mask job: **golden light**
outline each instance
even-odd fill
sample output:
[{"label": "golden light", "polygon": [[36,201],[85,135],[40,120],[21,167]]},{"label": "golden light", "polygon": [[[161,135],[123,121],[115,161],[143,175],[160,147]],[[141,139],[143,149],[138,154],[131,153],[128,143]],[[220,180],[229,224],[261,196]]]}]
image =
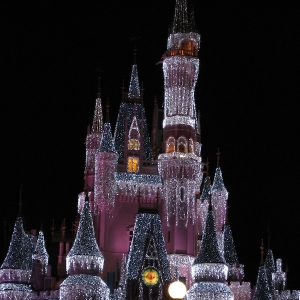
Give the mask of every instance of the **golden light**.
[{"label": "golden light", "polygon": [[186,292],[186,288],[185,284],[179,281],[176,281],[171,283],[168,289],[169,295],[174,299],[183,299],[185,296]]}]

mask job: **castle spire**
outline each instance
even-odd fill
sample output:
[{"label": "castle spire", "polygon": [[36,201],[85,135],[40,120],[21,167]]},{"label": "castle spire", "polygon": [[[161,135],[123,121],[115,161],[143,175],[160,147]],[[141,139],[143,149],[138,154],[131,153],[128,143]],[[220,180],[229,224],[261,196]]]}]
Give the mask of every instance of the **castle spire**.
[{"label": "castle spire", "polygon": [[48,260],[49,256],[45,247],[45,244],[44,235],[42,231],[39,231],[38,237],[36,245],[34,252],[32,256],[33,260],[37,260],[41,262],[43,266],[43,270],[45,274],[46,268],[46,267],[48,264]]},{"label": "castle spire", "polygon": [[254,300],[259,300],[263,299],[265,300],[269,300],[273,299],[272,295],[271,295],[269,287],[267,278],[266,273],[265,267],[262,264],[259,268],[256,286],[255,293],[253,299]]},{"label": "castle spire", "polygon": [[[100,251],[96,241],[95,236],[92,218],[89,205],[89,201],[85,201],[83,210],[82,211],[79,223],[78,229],[74,243],[70,251],[67,256],[67,270],[69,274],[76,274],[93,273],[96,275],[100,273],[103,267],[104,259]],[[80,269],[77,267],[80,266]]]},{"label": "castle spire", "polygon": [[175,13],[174,17],[172,33],[185,33],[189,32],[189,23],[188,18],[187,5],[186,0],[176,0]]},{"label": "castle spire", "polygon": [[263,239],[261,239],[261,243],[260,247],[261,253],[260,251],[261,255],[260,266],[263,266],[264,264],[264,246]]},{"label": "castle spire", "polygon": [[95,107],[93,120],[92,129],[91,133],[97,133],[101,134],[102,133],[103,119],[102,109],[101,98],[101,79],[99,76],[98,80],[99,80],[98,84],[98,88],[96,102]]},{"label": "castle spire", "polygon": [[200,250],[194,262],[194,266],[196,264],[210,263],[225,264],[225,260],[219,247],[217,239],[217,235],[214,214],[213,216],[213,211],[209,208],[207,215],[206,221],[206,225],[204,231],[203,238]]},{"label": "castle spire", "polygon": [[139,80],[138,75],[137,66],[135,63],[132,67],[131,77],[129,89],[128,96],[129,99],[139,99],[140,97],[140,93]]},{"label": "castle spire", "polygon": [[103,268],[104,259],[99,249],[95,236],[91,212],[88,201],[86,201],[80,216],[79,226],[73,246],[67,256],[66,263],[69,276],[66,280],[64,280],[60,286],[60,299],[63,300],[74,299],[74,290],[76,290],[77,295],[81,295],[82,299],[94,299],[105,300],[109,298],[109,290],[106,284],[102,280],[99,275]]}]

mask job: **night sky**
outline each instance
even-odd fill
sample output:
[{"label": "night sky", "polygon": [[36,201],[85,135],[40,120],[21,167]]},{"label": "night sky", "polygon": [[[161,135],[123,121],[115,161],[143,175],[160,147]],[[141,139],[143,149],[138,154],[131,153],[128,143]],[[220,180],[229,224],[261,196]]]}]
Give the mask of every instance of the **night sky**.
[{"label": "night sky", "polygon": [[[160,106],[163,101],[163,80],[162,65],[155,65],[165,51],[169,25],[173,20],[175,0],[129,1],[95,1],[78,4],[68,1],[56,3],[49,1],[27,1],[2,4],[0,20],[1,24],[0,110],[1,132],[1,189],[0,212],[1,262],[6,249],[4,224],[6,219],[6,239],[10,239],[14,222],[18,212],[19,189],[23,186],[23,213],[26,229],[39,228],[41,223],[50,244],[50,227],[53,218],[57,228],[64,217],[69,227],[76,214],[77,196],[83,189],[83,176],[85,160],[85,141],[87,125],[92,122],[97,88],[98,69],[101,69],[103,105],[108,97],[111,105],[111,120],[114,127],[121,96],[122,79],[129,86],[134,44],[130,38],[137,36],[137,60],[139,76],[145,87],[144,101],[149,125],[152,118],[153,100],[156,94]],[[224,182],[229,194],[229,217],[240,262],[245,264],[246,280],[255,283],[260,260],[260,241],[263,237],[266,245],[269,225],[271,245],[275,258],[279,257],[288,262],[289,271],[288,282],[289,288],[299,288],[300,251],[299,192],[299,111],[296,104],[299,100],[299,24],[295,1],[272,1],[267,4],[262,1],[201,1],[195,3],[196,24],[201,35],[200,62],[200,73],[196,90],[196,104],[201,113],[202,147],[203,161],[209,156],[211,177],[216,165],[216,151],[220,148]]]}]

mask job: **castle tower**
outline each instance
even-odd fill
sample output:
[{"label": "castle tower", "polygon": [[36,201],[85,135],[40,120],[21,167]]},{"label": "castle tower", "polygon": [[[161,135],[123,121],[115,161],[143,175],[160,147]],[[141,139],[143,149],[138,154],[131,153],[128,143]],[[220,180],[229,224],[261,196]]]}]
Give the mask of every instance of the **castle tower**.
[{"label": "castle tower", "polygon": [[33,290],[31,289],[30,285],[32,274],[32,269],[33,239],[24,232],[22,218],[18,217],[16,220],[9,248],[5,259],[0,269],[0,299],[5,300],[9,299],[24,300],[31,299]]},{"label": "castle tower", "polygon": [[221,169],[219,164],[220,158],[220,153],[218,148],[217,157],[217,168],[216,168],[212,187],[211,191],[211,195],[213,211],[215,216],[218,239],[221,251],[224,251],[224,247],[223,242],[224,244],[223,228],[225,224],[226,216],[227,203],[228,197],[228,192],[225,187],[224,183]]},{"label": "castle tower", "polygon": [[191,264],[198,250],[197,242],[198,236],[196,196],[200,194],[200,187],[202,180],[202,163],[200,155],[201,150],[200,137],[197,138],[197,120],[194,93],[199,71],[198,50],[200,46],[200,36],[194,29],[193,22],[189,22],[186,0],[176,0],[175,13],[172,31],[168,39],[167,50],[163,56],[164,92],[163,146],[162,144],[163,153],[158,156],[158,170],[163,180],[164,217],[163,226],[164,235],[168,237],[166,243],[167,251],[170,256],[171,269],[178,265],[179,276],[186,278],[187,283],[191,283],[189,277]]},{"label": "castle tower", "polygon": [[[101,91],[100,76],[99,78],[97,96],[95,106],[93,119],[92,128],[88,127],[87,135],[85,145],[86,143],[86,159],[84,175],[84,186],[85,190],[88,186],[89,191],[89,195],[90,207],[93,214],[97,214],[96,207],[94,209],[94,189],[95,167],[95,161],[97,152],[99,148],[103,129],[103,118],[101,96]],[[85,199],[85,193],[83,192],[79,194],[78,203],[78,211],[81,212]]]},{"label": "castle tower", "polygon": [[189,219],[194,223],[196,219],[195,204],[195,194],[200,191],[200,186],[202,178],[202,172],[200,152],[200,145],[196,138],[197,128],[196,129],[197,119],[195,105],[194,92],[199,70],[198,50],[200,45],[200,35],[195,32],[190,32],[190,25],[187,14],[187,9],[186,0],[176,0],[175,15],[173,25],[173,29],[168,39],[168,49],[163,57],[164,84],[165,88],[163,132],[163,147],[164,153],[158,156],[159,164],[159,174],[163,177],[164,185],[165,213],[169,221],[174,215],[176,226],[183,220],[187,226]]},{"label": "castle tower", "polygon": [[45,247],[44,233],[41,230],[38,235],[37,243],[36,244],[35,249],[32,256],[33,262],[33,286],[36,291],[39,291],[44,290],[45,286],[44,285],[44,280],[47,275],[50,275],[50,286],[47,286],[47,289],[51,289],[51,274],[47,274],[48,261],[49,257],[49,256]]},{"label": "castle tower", "polygon": [[234,298],[232,293],[225,282],[227,280],[228,268],[223,255],[220,250],[218,242],[214,215],[210,206],[207,216],[203,238],[200,250],[192,266],[192,270],[194,285],[187,291],[187,300],[205,299],[228,300],[233,300]]},{"label": "castle tower", "polygon": [[109,119],[109,106],[107,103],[106,108],[106,120],[104,126],[102,138],[96,157],[95,166],[95,185],[94,194],[95,192],[94,200],[97,212],[103,211],[112,212],[114,207],[116,192],[115,174],[116,170],[118,156],[116,152],[112,138],[111,125]]},{"label": "castle tower", "polygon": [[67,271],[69,275],[67,279],[64,280],[60,286],[60,299],[64,300],[74,299],[83,300],[87,299],[108,300],[109,298],[109,289],[99,276],[103,268],[104,260],[96,241],[91,213],[89,206],[88,196],[87,199],[82,210],[78,229],[74,243],[70,251],[67,256]]}]

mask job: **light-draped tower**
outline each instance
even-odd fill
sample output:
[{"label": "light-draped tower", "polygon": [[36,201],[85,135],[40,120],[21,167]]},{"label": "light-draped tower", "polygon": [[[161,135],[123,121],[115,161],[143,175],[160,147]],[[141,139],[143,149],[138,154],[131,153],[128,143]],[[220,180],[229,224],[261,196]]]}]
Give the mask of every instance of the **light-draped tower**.
[{"label": "light-draped tower", "polygon": [[[101,91],[100,76],[99,78],[98,89],[94,112],[92,127],[88,126],[87,135],[85,145],[86,143],[86,159],[84,175],[84,188],[89,190],[89,198],[91,210],[93,214],[97,214],[96,207],[94,207],[94,188],[95,166],[95,161],[98,149],[99,149],[103,128],[103,115],[102,108]],[[78,203],[78,210],[80,213],[84,203],[85,197],[85,193],[83,192],[79,194]]]},{"label": "light-draped tower", "polygon": [[195,207],[195,194],[199,191],[202,178],[201,160],[200,153],[200,145],[196,138],[197,130],[196,131],[197,118],[196,114],[194,92],[199,70],[198,50],[200,45],[200,35],[195,32],[190,32],[190,24],[188,18],[186,0],[177,0],[175,10],[175,14],[172,32],[168,39],[168,49],[163,57],[164,84],[165,88],[163,132],[163,145],[164,153],[159,156],[159,173],[163,178],[166,216],[169,221],[174,215],[177,226],[182,218],[187,224],[190,219],[194,223],[196,218]]},{"label": "light-draped tower", "polygon": [[170,258],[171,270],[178,264],[179,276],[184,277],[190,282],[189,275],[192,261],[197,252],[197,239],[198,235],[196,199],[200,192],[200,187],[202,179],[202,164],[200,154],[201,150],[200,137],[197,133],[197,119],[194,93],[199,71],[198,51],[200,46],[200,35],[196,32],[193,20],[189,20],[188,15],[186,0],[176,0],[175,13],[172,31],[168,38],[167,50],[163,56],[164,88],[163,150],[158,159],[158,169],[163,181],[164,212],[166,221],[162,226],[168,237],[166,245]]}]

